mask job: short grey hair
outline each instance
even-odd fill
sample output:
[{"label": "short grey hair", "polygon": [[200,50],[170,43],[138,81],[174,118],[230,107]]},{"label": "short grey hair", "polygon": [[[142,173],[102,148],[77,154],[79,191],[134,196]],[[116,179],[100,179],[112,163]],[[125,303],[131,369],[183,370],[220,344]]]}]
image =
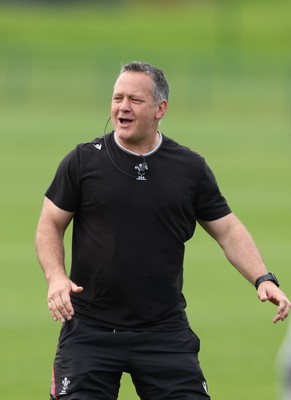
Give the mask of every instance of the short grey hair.
[{"label": "short grey hair", "polygon": [[134,61],[122,66],[119,76],[125,72],[139,72],[144,73],[148,75],[152,78],[153,82],[153,96],[156,103],[158,103],[164,100],[168,101],[169,95],[169,86],[166,78],[162,70],[148,63],[138,61]]}]

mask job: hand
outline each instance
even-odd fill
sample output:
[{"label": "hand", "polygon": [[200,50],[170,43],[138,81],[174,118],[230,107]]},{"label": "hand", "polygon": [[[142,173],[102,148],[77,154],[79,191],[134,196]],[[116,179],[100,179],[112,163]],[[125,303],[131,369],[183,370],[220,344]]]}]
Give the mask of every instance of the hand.
[{"label": "hand", "polygon": [[278,306],[277,313],[273,320],[273,323],[277,323],[279,320],[284,321],[288,316],[291,305],[290,301],[286,296],[273,282],[269,281],[265,281],[260,284],[258,288],[258,297],[262,302],[269,301]]},{"label": "hand", "polygon": [[48,307],[50,311],[51,316],[55,321],[59,321],[63,323],[67,320],[71,320],[74,314],[74,310],[71,302],[70,295],[72,293],[80,293],[83,291],[83,287],[78,286],[73,282],[65,275],[61,275],[63,276],[58,276],[49,282],[48,299]]}]

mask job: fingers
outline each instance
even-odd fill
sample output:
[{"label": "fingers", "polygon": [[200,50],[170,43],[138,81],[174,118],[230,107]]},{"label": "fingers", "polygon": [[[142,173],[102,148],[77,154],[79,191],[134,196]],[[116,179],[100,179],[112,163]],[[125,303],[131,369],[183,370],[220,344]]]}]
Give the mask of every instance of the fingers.
[{"label": "fingers", "polygon": [[284,321],[288,317],[290,309],[291,304],[289,300],[283,292],[275,285],[271,282],[266,281],[261,284],[258,289],[258,295],[259,299],[263,302],[267,301],[267,300],[274,304],[278,306],[277,313],[273,319],[273,323],[277,323],[279,321]]},{"label": "fingers", "polygon": [[73,315],[74,315],[74,312],[70,299],[68,298],[64,295],[53,295],[55,296],[51,296],[48,300],[48,305],[50,313],[52,317],[55,321],[59,321],[63,323],[67,320],[71,320]]},{"label": "fingers", "polygon": [[284,299],[280,301],[276,316],[274,317],[273,322],[274,323],[276,323],[281,320],[282,321],[283,321],[288,317],[290,309],[290,302],[287,300],[289,299]]},{"label": "fingers", "polygon": [[68,279],[66,277],[66,280],[58,281],[51,283],[49,287],[48,298],[48,306],[50,313],[52,317],[55,321],[59,321],[63,323],[67,320],[71,320],[74,314],[74,310],[71,301],[70,296],[71,292],[77,293],[81,293],[83,290],[83,288],[76,285]]}]

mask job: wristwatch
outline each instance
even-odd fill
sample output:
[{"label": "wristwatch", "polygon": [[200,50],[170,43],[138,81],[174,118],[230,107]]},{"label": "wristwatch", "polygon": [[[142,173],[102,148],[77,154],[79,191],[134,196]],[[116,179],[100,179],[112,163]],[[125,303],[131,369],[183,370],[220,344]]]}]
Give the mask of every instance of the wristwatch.
[{"label": "wristwatch", "polygon": [[280,286],[278,280],[274,274],[270,272],[269,273],[259,276],[255,282],[255,286],[257,290],[259,286],[262,282],[268,281],[272,281],[278,288]]}]

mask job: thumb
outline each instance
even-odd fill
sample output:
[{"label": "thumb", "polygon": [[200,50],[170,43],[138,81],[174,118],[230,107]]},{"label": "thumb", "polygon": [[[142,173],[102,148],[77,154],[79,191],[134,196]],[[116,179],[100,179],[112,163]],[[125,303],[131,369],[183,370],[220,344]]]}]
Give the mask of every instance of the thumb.
[{"label": "thumb", "polygon": [[79,286],[78,286],[73,282],[71,282],[71,291],[74,293],[81,293],[83,291],[83,287]]},{"label": "thumb", "polygon": [[267,301],[269,297],[268,296],[267,290],[263,287],[265,286],[259,285],[262,286],[258,288],[258,297],[261,302],[263,302]]}]

